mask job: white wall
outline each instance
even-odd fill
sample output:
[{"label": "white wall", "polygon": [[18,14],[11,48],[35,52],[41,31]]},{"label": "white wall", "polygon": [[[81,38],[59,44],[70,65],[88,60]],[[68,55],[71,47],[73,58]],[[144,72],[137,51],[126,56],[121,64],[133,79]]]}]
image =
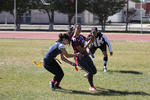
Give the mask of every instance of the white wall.
[{"label": "white wall", "polygon": [[65,24],[63,23],[68,23],[68,15],[61,13],[55,12],[55,16],[54,14],[55,17],[54,22],[56,23]]},{"label": "white wall", "polygon": [[131,8],[135,8],[136,3],[130,0],[129,1],[129,10]]},{"label": "white wall", "polygon": [[48,15],[46,13],[42,12],[41,12],[38,10],[32,10],[31,13],[31,23],[48,23]]},{"label": "white wall", "polygon": [[111,22],[122,22],[123,20],[123,15],[121,10],[119,13],[115,14],[114,15],[109,17],[108,20],[111,20]]},{"label": "white wall", "polygon": [[93,14],[89,12],[87,10],[83,12],[83,23],[86,24],[93,24]]},{"label": "white wall", "polygon": [[[32,10],[31,13],[31,23],[49,23],[49,19],[47,13],[42,11],[42,12],[38,10]],[[55,12],[54,15],[54,22],[56,23],[63,24],[67,24],[68,22],[68,16],[65,14],[57,12]]]},{"label": "white wall", "polygon": [[6,12],[2,12],[1,14],[0,12],[0,23],[14,23],[14,19],[13,15],[9,14],[11,13]]}]

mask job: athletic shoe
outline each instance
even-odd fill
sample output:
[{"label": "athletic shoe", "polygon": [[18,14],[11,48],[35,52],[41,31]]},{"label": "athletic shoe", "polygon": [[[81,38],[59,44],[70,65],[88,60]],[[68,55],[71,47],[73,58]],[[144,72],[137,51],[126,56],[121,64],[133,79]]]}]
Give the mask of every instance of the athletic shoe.
[{"label": "athletic shoe", "polygon": [[88,74],[87,73],[83,75],[85,76],[83,77],[88,78]]},{"label": "athletic shoe", "polygon": [[55,89],[61,89],[63,88],[58,85],[55,85]]},{"label": "athletic shoe", "polygon": [[78,68],[81,70],[83,70],[83,68]]},{"label": "athletic shoe", "polygon": [[92,86],[88,89],[91,91],[96,91],[96,88],[93,86]]},{"label": "athletic shoe", "polygon": [[49,84],[51,88],[52,91],[56,90],[55,89],[54,82],[53,84],[50,80]]},{"label": "athletic shoe", "polygon": [[104,68],[103,71],[106,72],[107,72],[107,68]]}]

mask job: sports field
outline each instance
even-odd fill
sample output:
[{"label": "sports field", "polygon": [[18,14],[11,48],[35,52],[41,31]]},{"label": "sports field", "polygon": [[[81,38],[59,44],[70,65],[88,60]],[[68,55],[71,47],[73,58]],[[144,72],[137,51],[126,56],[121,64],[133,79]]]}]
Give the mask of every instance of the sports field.
[{"label": "sports field", "polygon": [[[94,81],[97,91],[95,92],[88,91],[89,85],[87,81],[84,77],[85,72],[80,70],[78,72],[71,66],[61,61],[62,63],[61,65],[63,69],[65,74],[63,79],[60,85],[65,89],[53,91],[52,92],[49,86],[49,80],[54,76],[51,74],[42,67],[38,68],[32,62],[32,60],[40,61],[43,57],[51,44],[55,43],[55,40],[42,40],[20,39],[0,39],[0,100],[150,100],[150,42],[143,42],[133,41],[129,42],[121,41],[111,41],[112,47],[114,53],[113,57],[109,56],[108,69],[109,71],[105,73],[102,71],[103,67],[103,58],[102,53],[98,49],[93,60],[95,64],[97,69],[97,73],[94,77]],[[67,45],[67,51],[73,53],[72,47]],[[60,59],[60,57],[57,58]]]}]

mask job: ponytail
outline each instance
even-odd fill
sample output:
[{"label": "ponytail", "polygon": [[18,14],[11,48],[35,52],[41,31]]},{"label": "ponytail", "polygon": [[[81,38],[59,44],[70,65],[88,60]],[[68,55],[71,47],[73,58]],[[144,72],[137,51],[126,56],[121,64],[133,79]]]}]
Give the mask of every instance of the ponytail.
[{"label": "ponytail", "polygon": [[58,38],[57,42],[62,42],[64,38],[68,40],[70,43],[70,38],[68,34],[64,33],[65,34],[60,33],[59,36],[59,40]]}]

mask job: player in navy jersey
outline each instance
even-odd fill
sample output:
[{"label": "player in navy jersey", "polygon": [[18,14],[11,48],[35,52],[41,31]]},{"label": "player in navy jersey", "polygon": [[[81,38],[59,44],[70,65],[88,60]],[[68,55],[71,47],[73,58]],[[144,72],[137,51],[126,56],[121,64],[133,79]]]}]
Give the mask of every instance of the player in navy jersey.
[{"label": "player in navy jersey", "polygon": [[108,60],[107,50],[107,46],[108,46],[111,57],[113,55],[112,48],[110,42],[106,36],[106,35],[101,32],[98,31],[97,27],[93,27],[95,28],[92,28],[91,34],[88,36],[93,35],[95,37],[94,41],[91,45],[90,43],[89,49],[92,54],[94,54],[97,49],[99,48],[102,52],[104,56],[103,59],[104,63],[104,67],[103,71],[106,72],[107,72],[107,66],[106,68]]},{"label": "player in navy jersey", "polygon": [[61,58],[64,62],[68,63],[74,66],[76,66],[76,64],[75,63],[70,61],[65,58],[65,57],[69,58],[72,57],[81,56],[78,54],[68,54],[68,52],[66,50],[64,45],[65,45],[69,44],[70,40],[70,38],[68,34],[59,34],[59,38],[56,43],[51,46],[48,51],[44,58],[43,65],[45,68],[47,70],[53,74],[55,75],[53,79],[50,82],[51,89],[54,91],[56,88],[61,89],[61,87],[59,85],[64,75],[64,73],[62,69],[58,63],[57,64],[55,57],[56,59],[56,56],[60,54]]},{"label": "player in navy jersey", "polygon": [[[91,38],[87,38],[80,34],[81,32],[81,26],[82,25],[78,24],[75,26],[74,35],[72,39],[72,45],[75,53],[79,53],[84,55],[84,57],[82,57],[82,59],[78,57],[77,57],[76,61],[77,60],[76,62],[78,62],[78,64],[81,68],[87,72],[87,74],[85,74],[86,79],[87,78],[90,85],[90,86],[89,90],[94,91],[96,91],[96,88],[94,87],[93,80],[93,75],[96,74],[97,71],[95,66],[92,60],[89,56],[86,50],[86,49],[92,41],[93,38],[89,37]],[[91,41],[86,44],[88,45],[85,45],[85,41]]]}]

